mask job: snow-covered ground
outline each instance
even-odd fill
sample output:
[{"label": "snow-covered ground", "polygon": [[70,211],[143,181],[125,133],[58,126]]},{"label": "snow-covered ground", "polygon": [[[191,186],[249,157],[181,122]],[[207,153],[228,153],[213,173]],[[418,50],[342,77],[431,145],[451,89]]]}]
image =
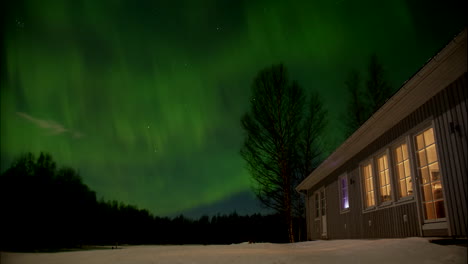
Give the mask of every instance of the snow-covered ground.
[{"label": "snow-covered ground", "polygon": [[0,264],[19,263],[25,264],[30,263],[40,264],[45,263],[51,264],[58,263],[66,263],[70,264],[79,263],[172,263],[202,263],[206,264],[217,263],[251,264],[274,263],[373,263],[381,264],[394,263],[467,263],[467,248],[462,246],[443,246],[431,243],[426,238],[408,238],[404,239],[356,240],[338,240],[305,242],[290,244],[272,244],[268,243],[201,246],[130,246],[115,250],[96,250],[50,253],[15,253],[1,252]]}]

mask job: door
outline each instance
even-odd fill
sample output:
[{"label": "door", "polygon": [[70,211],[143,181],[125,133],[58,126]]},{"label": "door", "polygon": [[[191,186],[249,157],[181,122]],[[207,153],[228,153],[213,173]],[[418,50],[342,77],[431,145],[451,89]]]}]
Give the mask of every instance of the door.
[{"label": "door", "polygon": [[315,192],[314,195],[314,216],[315,220],[314,223],[315,234],[319,237],[323,239],[323,238],[327,238],[327,230],[326,211],[326,207],[325,188],[321,188],[321,189]]},{"label": "door", "polygon": [[322,188],[320,191],[320,210],[321,218],[320,216],[321,224],[321,234],[322,238],[326,238],[327,236],[327,230],[326,211],[326,203],[325,188]]},{"label": "door", "polygon": [[422,208],[422,213],[425,225],[427,224],[446,221],[444,197],[443,193],[442,176],[439,167],[439,162],[436,147],[436,145],[433,128],[429,128],[415,136],[415,145],[417,161],[417,172],[420,197]]}]

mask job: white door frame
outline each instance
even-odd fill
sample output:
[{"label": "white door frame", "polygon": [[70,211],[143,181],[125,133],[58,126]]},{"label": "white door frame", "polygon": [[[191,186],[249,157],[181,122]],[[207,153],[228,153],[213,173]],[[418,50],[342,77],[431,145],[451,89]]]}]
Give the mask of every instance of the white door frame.
[{"label": "white door frame", "polygon": [[322,187],[319,191],[320,203],[319,201],[320,211],[321,233],[321,237],[323,238],[327,238],[327,209],[326,196],[325,187]]},{"label": "white door frame", "polygon": [[[412,133],[410,142],[411,148],[407,148],[411,151],[411,154],[414,160],[413,171],[415,181],[412,188],[417,190],[416,194],[417,204],[419,208],[420,226],[421,236],[424,236],[423,230],[436,229],[447,229],[450,236],[451,231],[448,222],[447,202],[446,197],[447,197],[445,192],[446,190],[445,186],[444,179],[445,174],[441,165],[440,153],[441,153],[440,149],[441,147],[437,136],[436,127],[433,120],[430,123],[420,127]],[[441,190],[443,199],[443,203],[445,212],[445,218],[437,218],[434,220],[429,220],[425,219],[424,196],[422,189],[424,185],[422,181],[422,177],[418,168],[417,159],[417,151],[415,146],[416,142],[416,136],[422,134],[425,130],[432,128],[433,130],[435,144],[435,148],[437,153],[437,160],[439,167]]]}]

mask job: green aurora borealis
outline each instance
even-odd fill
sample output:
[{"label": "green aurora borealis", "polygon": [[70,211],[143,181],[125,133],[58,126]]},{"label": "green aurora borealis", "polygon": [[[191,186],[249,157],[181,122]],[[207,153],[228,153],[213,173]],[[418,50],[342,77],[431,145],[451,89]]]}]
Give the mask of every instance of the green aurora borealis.
[{"label": "green aurora borealis", "polygon": [[1,117],[1,170],[5,170],[13,158],[23,152],[50,152],[59,165],[68,165],[79,169],[84,181],[101,197],[118,200],[145,208],[158,215],[168,215],[223,200],[250,189],[250,179],[239,153],[243,138],[239,120],[249,105],[250,82],[259,70],[274,63],[285,62],[292,79],[297,79],[305,90],[318,90],[330,115],[328,139],[330,147],[336,147],[342,139],[340,119],[346,102],[344,80],[351,67],[363,71],[371,52],[377,53],[386,68],[389,79],[396,89],[465,26],[460,1],[410,1],[396,0],[374,1],[213,1],[170,1],[90,0],[36,1],[15,1],[4,9],[2,48]]}]

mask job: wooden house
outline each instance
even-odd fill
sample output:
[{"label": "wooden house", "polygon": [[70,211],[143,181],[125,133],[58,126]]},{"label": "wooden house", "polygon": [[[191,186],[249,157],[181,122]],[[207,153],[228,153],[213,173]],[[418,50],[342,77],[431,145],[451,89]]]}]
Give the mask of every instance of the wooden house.
[{"label": "wooden house", "polygon": [[306,195],[306,215],[308,239],[381,238],[420,236],[443,236],[466,237],[468,228],[467,203],[468,199],[467,102],[467,32],[466,28],[429,61],[410,79],[376,112],[301,183],[297,186],[296,190]]}]

